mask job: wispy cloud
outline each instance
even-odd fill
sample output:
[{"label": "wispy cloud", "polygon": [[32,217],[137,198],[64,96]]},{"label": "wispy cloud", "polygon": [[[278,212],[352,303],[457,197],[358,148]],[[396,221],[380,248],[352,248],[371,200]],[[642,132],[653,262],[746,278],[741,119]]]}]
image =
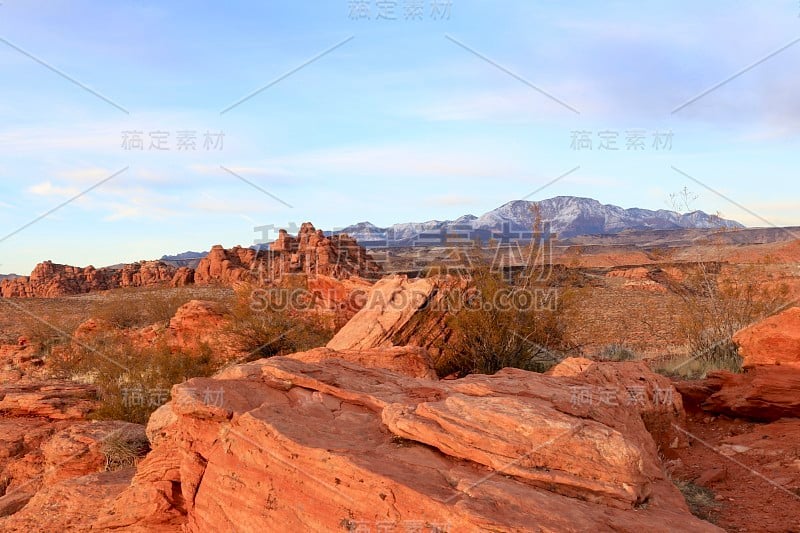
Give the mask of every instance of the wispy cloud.
[{"label": "wispy cloud", "polygon": [[39,196],[46,196],[69,197],[79,194],[80,189],[73,187],[66,187],[55,185],[50,181],[46,181],[30,186],[27,190],[32,194]]}]

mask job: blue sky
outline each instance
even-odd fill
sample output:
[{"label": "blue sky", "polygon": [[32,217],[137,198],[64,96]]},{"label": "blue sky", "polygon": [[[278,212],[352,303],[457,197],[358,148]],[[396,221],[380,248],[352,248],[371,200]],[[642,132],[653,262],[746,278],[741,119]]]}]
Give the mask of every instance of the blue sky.
[{"label": "blue sky", "polygon": [[[371,18],[356,18],[349,0],[277,2],[130,2],[5,0],[0,7],[0,227],[4,236],[127,167],[126,171],[0,243],[0,272],[26,274],[41,260],[100,266],[221,245],[253,244],[255,226],[307,221],[327,230],[367,219],[379,225],[479,214],[526,195],[577,166],[581,168],[528,199],[567,195],[586,196],[625,207],[667,208],[669,194],[687,186],[700,196],[694,206],[755,226],[800,224],[797,171],[800,112],[796,75],[800,59],[800,42],[764,58],[800,38],[800,5],[795,1],[560,2],[556,1],[400,0],[378,20],[379,0],[364,2]],[[123,146],[124,132],[142,131],[143,150]],[[677,112],[673,110],[757,62],[752,68]],[[575,150],[570,143],[579,130],[592,140],[592,149]],[[654,134],[672,131],[672,147],[653,148]],[[601,131],[617,139],[618,151],[600,149]],[[165,151],[150,148],[153,132],[166,132]],[[292,73],[224,114],[220,112],[288,73]],[[190,138],[194,131],[195,149],[177,150],[178,137]],[[642,138],[645,149],[626,150],[628,136]],[[421,20],[405,16],[415,3],[423,8]],[[746,212],[705,187],[746,206]],[[258,188],[226,172],[224,166]]]}]

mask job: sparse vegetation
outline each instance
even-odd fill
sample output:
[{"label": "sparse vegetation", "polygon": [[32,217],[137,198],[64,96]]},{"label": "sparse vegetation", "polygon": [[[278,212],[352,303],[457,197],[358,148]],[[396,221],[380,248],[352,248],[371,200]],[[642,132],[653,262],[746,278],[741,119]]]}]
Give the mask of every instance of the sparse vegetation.
[{"label": "sparse vegetation", "polygon": [[106,460],[105,471],[114,471],[130,467],[136,465],[140,459],[146,455],[150,449],[149,442],[144,432],[125,430],[124,429],[111,435],[102,442],[101,450]]},{"label": "sparse vegetation", "polygon": [[444,354],[436,364],[439,375],[476,373],[493,374],[508,366],[542,373],[564,358],[566,353],[574,348],[568,341],[566,332],[575,292],[570,280],[557,278],[540,244],[541,220],[538,211],[534,206],[534,238],[526,251],[525,264],[513,280],[508,273],[487,264],[481,253],[473,253],[471,258],[470,287],[460,300],[465,305],[454,313],[448,322],[454,333],[452,345],[445,347]]},{"label": "sparse vegetation", "polygon": [[728,357],[719,359],[696,357],[686,353],[682,354],[674,354],[647,361],[653,371],[668,377],[693,380],[706,378],[707,373],[718,370],[724,370],[736,373],[741,372],[741,358]]},{"label": "sparse vegetation", "polygon": [[690,481],[675,480],[674,483],[683,495],[692,514],[703,520],[714,523],[716,512],[721,506],[715,499],[714,493],[709,489],[696,484]]},{"label": "sparse vegetation", "polygon": [[759,273],[756,265],[739,267],[736,271],[725,270],[720,263],[713,264],[699,263],[687,277],[680,291],[680,303],[674,310],[679,332],[686,343],[688,355],[664,362],[656,367],[664,373],[692,377],[704,377],[706,373],[712,370],[722,369],[737,372],[741,370],[742,359],[732,338],[737,331],[786,308],[790,302],[788,287],[784,284],[764,283],[763,264]]},{"label": "sparse vegetation", "polygon": [[49,315],[42,317],[25,316],[22,322],[22,335],[33,345],[38,347],[38,356],[44,358],[48,356],[53,352],[55,348],[71,342],[71,337],[80,322],[79,318],[72,315],[66,314],[59,316],[51,316]]},{"label": "sparse vegetation", "polygon": [[598,359],[602,361],[621,362],[626,361],[630,361],[639,359],[635,352],[622,344],[612,344],[605,347],[598,355]]},{"label": "sparse vegetation", "polygon": [[[308,350],[325,345],[333,337],[333,327],[327,327],[323,320],[301,315],[292,308],[293,294],[297,294],[298,288],[287,287],[275,290],[280,292],[272,292],[243,285],[237,292],[236,301],[231,310],[231,322],[228,330],[239,342],[239,349],[248,353],[247,361]],[[280,305],[272,298],[281,298]]]},{"label": "sparse vegetation", "polygon": [[[437,364],[439,373],[445,375],[455,372],[462,374],[476,373],[493,374],[505,367],[513,367],[542,372],[561,360],[570,347],[566,339],[566,302],[562,297],[550,307],[527,299],[525,305],[501,304],[502,299],[514,302],[521,291],[503,279],[501,274],[492,272],[486,267],[473,270],[472,280],[474,285],[471,294],[465,298],[466,306],[455,314],[449,321],[449,325],[454,331],[454,344]],[[519,298],[518,303],[522,303],[524,298]]]},{"label": "sparse vegetation", "polygon": [[[98,300],[92,310],[92,316],[106,321],[119,328],[136,328],[161,323],[167,323],[175,314],[180,307],[195,298],[191,290],[184,288],[177,289],[118,289],[107,293],[103,298]],[[208,295],[203,298],[208,300]]]},{"label": "sparse vegetation", "polygon": [[205,347],[198,353],[191,354],[173,350],[164,344],[142,347],[135,346],[120,332],[110,332],[71,350],[54,352],[50,364],[54,372],[75,380],[91,383],[97,387],[100,407],[93,415],[97,419],[120,420],[143,424],[156,409],[169,400],[172,386],[194,377],[210,376],[217,369],[211,358],[211,351]]}]

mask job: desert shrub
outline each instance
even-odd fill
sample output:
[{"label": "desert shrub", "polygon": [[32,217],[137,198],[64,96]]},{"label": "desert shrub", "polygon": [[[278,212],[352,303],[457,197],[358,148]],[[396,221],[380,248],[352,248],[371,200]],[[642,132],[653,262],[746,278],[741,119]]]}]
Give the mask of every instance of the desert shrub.
[{"label": "desert shrub", "polygon": [[333,328],[304,307],[309,303],[305,298],[308,294],[298,287],[284,287],[272,289],[262,289],[251,286],[241,285],[236,292],[236,299],[230,311],[230,320],[227,330],[238,342],[237,348],[249,354],[243,360],[247,361],[308,350],[326,345],[333,335]]},{"label": "desert shrub", "polygon": [[96,303],[92,311],[93,317],[105,320],[120,328],[136,328],[169,321],[180,307],[194,299],[191,291],[185,288],[180,289],[122,289],[111,291]]},{"label": "desert shrub", "polygon": [[716,517],[716,511],[721,507],[720,503],[716,501],[714,493],[709,489],[689,481],[679,480],[673,482],[683,495],[692,514],[699,518],[713,523]]},{"label": "desert shrub", "polygon": [[712,265],[701,263],[687,276],[680,291],[680,302],[674,312],[678,322],[678,329],[688,348],[688,357],[685,362],[678,363],[676,370],[680,371],[682,367],[697,362],[694,366],[701,378],[710,370],[720,369],[740,371],[742,361],[732,337],[737,331],[784,309],[790,304],[789,290],[785,284],[774,284],[765,282],[765,264],[740,267],[736,272],[725,272],[720,264]]},{"label": "desert shrub", "polygon": [[24,315],[21,328],[23,336],[34,346],[38,347],[38,356],[45,357],[50,355],[56,347],[67,345],[71,342],[73,333],[81,322],[81,316],[66,314],[54,316],[49,314],[42,316],[32,316]]},{"label": "desert shrub", "polygon": [[519,279],[515,282],[504,277],[502,273],[493,271],[488,265],[480,265],[472,269],[469,289],[462,293],[461,306],[448,321],[448,326],[453,329],[452,341],[445,348],[436,364],[440,376],[455,373],[463,375],[472,373],[493,374],[506,367],[512,367],[543,372],[561,360],[574,347],[568,342],[566,334],[573,294],[569,287],[555,287],[552,279],[537,283]]},{"label": "desert shrub", "polygon": [[611,344],[605,347],[604,347],[598,355],[598,359],[602,361],[619,362],[636,360],[639,359],[634,351],[621,344]]},{"label": "desert shrub", "polygon": [[211,351],[206,345],[197,353],[191,354],[173,350],[164,343],[148,346],[135,346],[122,333],[112,332],[65,351],[53,354],[49,363],[54,373],[73,379],[90,383],[97,387],[100,406],[92,415],[98,419],[121,420],[141,424],[146,423],[153,411],[169,400],[172,386],[194,377],[211,376],[218,367],[212,362]]},{"label": "desert shrub", "polygon": [[111,435],[102,442],[101,451],[106,460],[105,471],[114,471],[134,466],[138,463],[139,460],[147,454],[150,449],[150,445],[145,433],[141,431],[122,430]]},{"label": "desert shrub", "polygon": [[697,358],[691,355],[685,354],[673,354],[655,359],[648,360],[648,364],[653,371],[667,377],[692,380],[701,379],[705,378],[708,373],[717,370],[726,370],[735,373],[741,372],[741,358],[728,357],[719,359],[707,358]]}]

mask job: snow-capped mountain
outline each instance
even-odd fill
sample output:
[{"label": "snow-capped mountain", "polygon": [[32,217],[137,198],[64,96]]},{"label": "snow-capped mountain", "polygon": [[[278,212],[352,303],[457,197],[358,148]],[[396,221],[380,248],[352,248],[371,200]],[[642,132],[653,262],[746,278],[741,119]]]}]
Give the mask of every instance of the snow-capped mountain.
[{"label": "snow-capped mountain", "polygon": [[[550,232],[563,239],[580,235],[615,234],[627,230],[664,230],[686,228],[743,228],[743,224],[699,211],[683,214],[668,210],[626,209],[618,206],[602,204],[594,199],[566,196],[560,196],[537,202],[542,220]],[[382,229],[366,221],[344,228],[340,233],[346,233],[365,243],[384,240],[391,245],[409,245],[420,239],[433,238],[444,230],[454,234],[470,233],[472,239],[477,238],[484,240],[510,231],[519,233],[530,232],[534,223],[534,202],[520,200],[510,202],[479,217],[467,215],[451,221],[440,221],[436,220],[420,223],[403,223]]]}]

